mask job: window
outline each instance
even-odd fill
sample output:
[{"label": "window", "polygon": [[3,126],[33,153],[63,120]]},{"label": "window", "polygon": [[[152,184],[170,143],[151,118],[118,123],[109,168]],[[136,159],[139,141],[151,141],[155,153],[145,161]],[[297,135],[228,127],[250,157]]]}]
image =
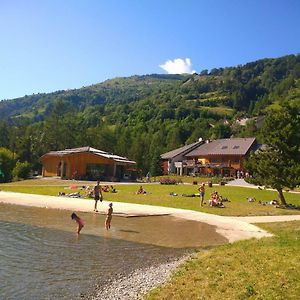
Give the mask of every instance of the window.
[{"label": "window", "polygon": [[236,145],[232,148],[235,149],[237,149],[241,146]]},{"label": "window", "polygon": [[221,149],[227,149],[229,147],[227,146],[222,146]]},{"label": "window", "polygon": [[86,173],[89,179],[99,179],[103,177],[105,173],[105,165],[97,164],[87,164],[87,166]]}]

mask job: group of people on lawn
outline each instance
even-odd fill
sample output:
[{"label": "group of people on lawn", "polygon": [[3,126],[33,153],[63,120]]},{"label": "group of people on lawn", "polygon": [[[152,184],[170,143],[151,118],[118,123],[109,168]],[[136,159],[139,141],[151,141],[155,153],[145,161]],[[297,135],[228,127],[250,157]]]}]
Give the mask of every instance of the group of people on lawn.
[{"label": "group of people on lawn", "polygon": [[[222,198],[218,193],[217,191],[213,191],[210,196],[209,202],[208,202],[210,207],[214,206],[223,208],[225,207],[223,203],[222,204],[223,199]],[[198,190],[200,194],[200,206],[203,207],[204,205],[205,188],[205,184],[203,183],[198,189]]]},{"label": "group of people on lawn", "polygon": [[[98,213],[97,207],[98,201],[103,202],[103,196],[102,192],[111,192],[115,193],[116,192],[115,188],[111,185],[112,186],[108,186],[100,187],[100,181],[97,181],[97,184],[91,190],[90,187],[86,187],[87,196],[93,197],[95,201],[94,207],[94,211]],[[211,207],[215,206],[216,207],[225,207],[222,201],[223,201],[222,196],[219,195],[217,191],[211,192],[210,198],[207,204]],[[106,214],[105,227],[108,230],[110,227],[113,212],[112,203],[110,203]],[[204,203],[205,189],[205,185],[203,182],[198,189],[200,197],[200,206],[204,208],[205,201]],[[84,221],[78,217],[74,212],[70,217],[77,222],[78,226],[77,233],[79,234],[81,230],[84,226]],[[146,194],[146,192],[141,185],[136,193],[137,194]]]}]

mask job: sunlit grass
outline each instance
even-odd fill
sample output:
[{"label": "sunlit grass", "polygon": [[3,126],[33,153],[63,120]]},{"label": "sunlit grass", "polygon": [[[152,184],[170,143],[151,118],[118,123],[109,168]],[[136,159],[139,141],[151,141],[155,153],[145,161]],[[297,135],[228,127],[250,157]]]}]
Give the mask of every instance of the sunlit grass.
[{"label": "sunlit grass", "polygon": [[[115,202],[123,202],[161,206],[179,208],[192,210],[210,213],[227,216],[243,216],[266,215],[300,214],[300,210],[284,209],[277,208],[271,205],[260,205],[258,201],[268,202],[278,197],[275,191],[262,190],[249,188],[214,185],[212,188],[206,187],[206,194],[205,196],[206,204],[204,208],[200,208],[200,201],[199,197],[186,197],[182,194],[197,194],[199,185],[185,184],[172,185],[146,184],[143,185],[148,194],[140,195],[135,194],[140,184],[123,184],[115,186],[117,193],[103,193],[105,200]],[[70,193],[79,192],[84,196],[84,191],[82,182],[75,184],[71,181],[64,182],[63,185],[58,185],[59,181],[52,185],[45,185],[47,181],[40,180],[44,185],[32,184],[35,181],[18,182],[10,184],[0,185],[0,189],[8,191],[46,195],[51,195],[55,196],[60,192]],[[215,190],[218,191],[222,196],[228,198],[231,202],[225,202],[225,208],[208,207],[208,201],[210,193]],[[300,205],[300,194],[287,192],[285,196],[288,203]],[[247,197],[255,197],[257,201],[253,203],[247,202]],[[72,185],[77,185],[76,189],[71,188]],[[179,196],[170,196],[172,192]],[[84,185],[90,184],[85,182]]]},{"label": "sunlit grass", "polygon": [[148,300],[161,299],[226,299],[230,300],[235,299],[274,299],[278,300],[293,299],[299,299],[300,291],[300,286],[299,282],[300,274],[300,242],[299,238],[300,234],[300,221],[282,223],[260,224],[261,227],[275,234],[273,238],[264,238],[260,240],[253,239],[220,246],[207,252],[200,252],[192,259],[187,262],[181,267],[177,271],[172,277],[171,281],[162,287],[153,291],[146,297]]},{"label": "sunlit grass", "polygon": [[221,106],[217,107],[213,107],[203,106],[200,108],[210,111],[212,111],[220,115],[226,115],[224,116],[231,115],[234,113],[234,109],[227,107]]}]

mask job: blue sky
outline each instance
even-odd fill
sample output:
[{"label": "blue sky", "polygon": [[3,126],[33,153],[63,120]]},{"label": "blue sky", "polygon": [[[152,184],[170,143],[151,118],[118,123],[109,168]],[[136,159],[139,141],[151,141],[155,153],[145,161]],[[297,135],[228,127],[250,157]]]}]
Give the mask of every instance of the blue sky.
[{"label": "blue sky", "polygon": [[[197,71],[219,67],[234,66],[267,57],[277,57],[289,54],[296,54],[300,52],[300,1],[296,0],[216,0],[212,1],[190,0],[180,1],[170,0],[40,0],[0,0],[0,99],[9,99],[40,92],[48,92],[72,88],[78,88],[103,81],[114,77],[158,73],[189,71]],[[159,66],[164,65],[169,60],[169,64],[164,69]]]}]

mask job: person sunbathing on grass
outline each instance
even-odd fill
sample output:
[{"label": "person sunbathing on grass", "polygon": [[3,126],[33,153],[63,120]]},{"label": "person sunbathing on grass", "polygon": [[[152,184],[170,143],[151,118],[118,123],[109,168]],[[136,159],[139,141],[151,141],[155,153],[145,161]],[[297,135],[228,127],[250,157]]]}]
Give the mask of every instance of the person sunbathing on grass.
[{"label": "person sunbathing on grass", "polygon": [[142,188],[144,187],[140,186],[136,194],[146,194],[146,191]]},{"label": "person sunbathing on grass", "polygon": [[110,186],[106,185],[102,187],[102,191],[105,192],[109,192],[109,187]]},{"label": "person sunbathing on grass", "polygon": [[223,208],[225,207],[220,198],[220,196],[219,196],[217,191],[216,191],[211,194],[211,199],[209,199],[209,206],[212,207],[214,206]]},{"label": "person sunbathing on grass", "polygon": [[182,196],[185,197],[196,197],[196,194],[192,193],[194,194],[187,194],[183,193]]},{"label": "person sunbathing on grass", "polygon": [[247,201],[250,202],[255,202],[256,201],[255,197],[247,197]]},{"label": "person sunbathing on grass", "polygon": [[113,185],[111,185],[109,191],[112,193],[116,193],[117,192]]}]

